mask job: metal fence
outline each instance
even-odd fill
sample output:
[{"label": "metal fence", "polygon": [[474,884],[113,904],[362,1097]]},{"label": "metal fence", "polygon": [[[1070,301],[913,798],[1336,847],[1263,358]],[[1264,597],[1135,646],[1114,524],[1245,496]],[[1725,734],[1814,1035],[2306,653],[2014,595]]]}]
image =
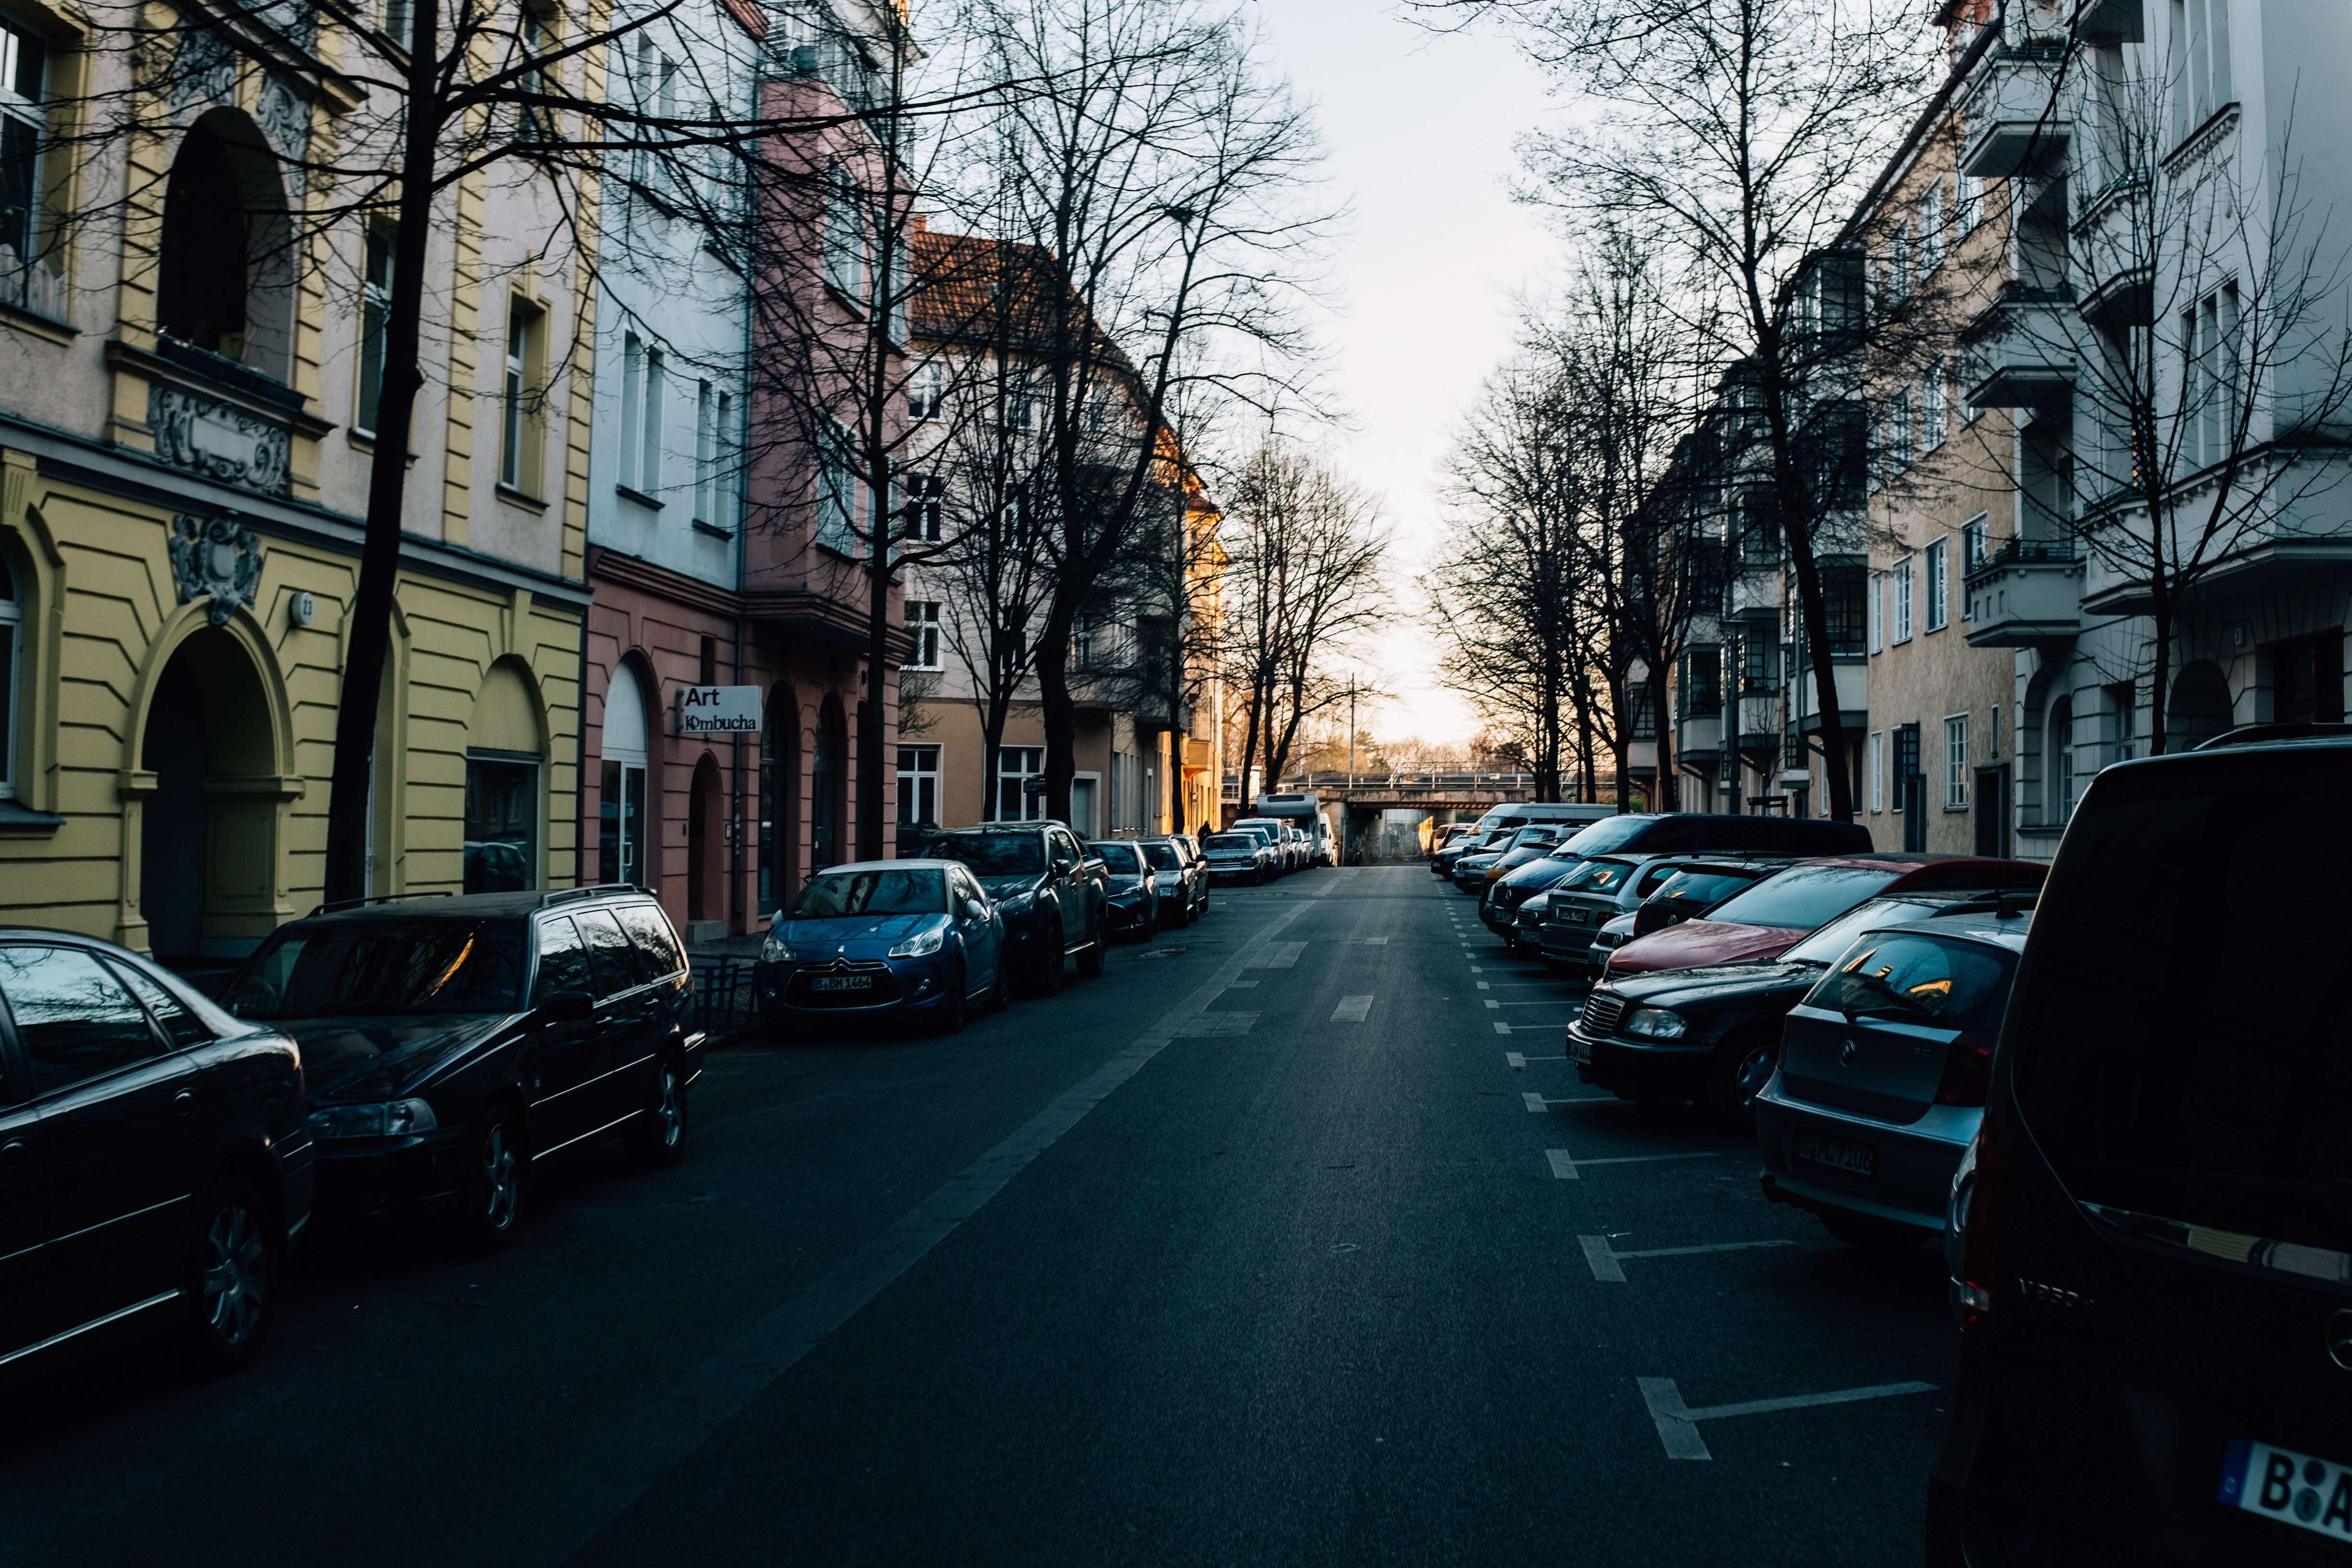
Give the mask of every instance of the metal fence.
[{"label": "metal fence", "polygon": [[756,1019],[752,990],[752,963],[732,957],[693,959],[692,969],[698,1026],[713,1035],[751,1026]]}]

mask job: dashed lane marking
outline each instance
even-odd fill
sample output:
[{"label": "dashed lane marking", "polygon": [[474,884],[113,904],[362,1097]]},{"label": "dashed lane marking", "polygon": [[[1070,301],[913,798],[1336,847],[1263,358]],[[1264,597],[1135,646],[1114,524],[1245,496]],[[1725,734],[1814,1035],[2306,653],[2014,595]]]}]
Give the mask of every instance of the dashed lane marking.
[{"label": "dashed lane marking", "polygon": [[1920,1382],[1908,1382],[1701,1407],[1686,1407],[1674,1379],[1643,1377],[1635,1380],[1669,1459],[1705,1461],[1713,1458],[1696,1427],[1696,1422],[1878,1399],[1936,1391],[1937,1384]]},{"label": "dashed lane marking", "polygon": [[1332,1023],[1360,1023],[1365,1021],[1374,1000],[1373,994],[1343,996],[1330,1018]]},{"label": "dashed lane marking", "polygon": [[1626,1282],[1621,1266],[1622,1260],[1690,1256],[1796,1245],[1786,1238],[1617,1252],[1611,1247],[1607,1237],[1599,1236],[1578,1237],[1596,1282]]},{"label": "dashed lane marking", "polygon": [[[1507,1051],[1504,1055],[1507,1065],[1515,1071],[1524,1071],[1528,1061],[1549,1062],[1568,1059],[1565,1054],[1552,1055],[1529,1056],[1515,1051]],[[1591,1103],[1598,1100],[1572,1100],[1549,1101],[1547,1103]]]}]

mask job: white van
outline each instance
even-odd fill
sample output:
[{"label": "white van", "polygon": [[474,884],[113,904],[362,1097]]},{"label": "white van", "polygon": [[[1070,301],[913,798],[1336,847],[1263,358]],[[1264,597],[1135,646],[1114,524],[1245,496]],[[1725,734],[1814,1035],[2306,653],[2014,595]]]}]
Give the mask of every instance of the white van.
[{"label": "white van", "polygon": [[1258,816],[1290,820],[1308,841],[1306,863],[1337,867],[1339,858],[1329,822],[1322,809],[1318,795],[1312,791],[1262,794],[1256,800]]},{"label": "white van", "polygon": [[1567,823],[1580,827],[1619,814],[1614,805],[1600,803],[1509,803],[1494,806],[1478,822],[1476,832],[1480,840],[1497,829],[1516,828],[1533,823]]}]

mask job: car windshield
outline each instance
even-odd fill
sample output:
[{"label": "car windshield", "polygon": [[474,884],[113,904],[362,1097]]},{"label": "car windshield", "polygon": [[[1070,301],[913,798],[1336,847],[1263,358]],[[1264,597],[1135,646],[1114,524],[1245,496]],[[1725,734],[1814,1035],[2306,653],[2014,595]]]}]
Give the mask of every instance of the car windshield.
[{"label": "car windshield", "polygon": [[1173,846],[1166,843],[1148,843],[1139,847],[1148,863],[1154,870],[1181,868],[1181,860]]},{"label": "car windshield", "polygon": [[1804,1002],[1809,1006],[1856,1016],[1870,1016],[1953,1029],[1989,1029],[1998,1026],[2014,968],[2014,957],[2004,949],[1914,931],[1869,933],[1820,979]]},{"label": "car windshield", "polygon": [[1567,841],[1566,847],[1579,855],[1591,856],[1623,847],[1657,818],[1650,816],[1627,815],[1609,817],[1582,828]]},{"label": "car windshield", "polygon": [[1634,869],[1634,863],[1597,859],[1581,861],[1559,888],[1602,895],[1614,895]]},{"label": "car windshield", "polygon": [[1560,836],[1559,828],[1549,826],[1531,826],[1519,829],[1511,841],[1511,848],[1516,849],[1535,847],[1548,847],[1557,842]]},{"label": "car windshield", "polygon": [[350,1016],[495,1014],[520,1008],[525,956],[521,921],[401,919],[344,920],[283,927],[244,965],[230,993],[229,1011],[241,1017],[262,1020]]},{"label": "car windshield", "polygon": [[1104,862],[1109,872],[1121,875],[1139,875],[1142,869],[1136,847],[1130,844],[1120,842],[1105,842],[1089,845],[1092,852]]},{"label": "car windshield", "polygon": [[1865,931],[1893,927],[1928,918],[1946,906],[1895,899],[1874,899],[1822,927],[1780,956],[1782,962],[1801,962],[1825,966],[1837,961]]},{"label": "car windshield", "polygon": [[1043,846],[1039,835],[1034,832],[962,833],[931,838],[921,847],[924,858],[957,860],[980,877],[1042,874],[1045,868]]},{"label": "car windshield", "polygon": [[1221,851],[1233,853],[1254,854],[1261,846],[1261,842],[1252,836],[1236,833],[1212,835],[1205,842],[1206,850],[1213,853]]},{"label": "car windshield", "polygon": [[1703,869],[1694,868],[1675,872],[1650,897],[1671,900],[1687,904],[1711,905],[1725,899],[1759,879],[1755,873],[1712,868]]},{"label": "car windshield", "polygon": [[866,915],[944,912],[949,909],[945,872],[935,868],[900,869],[892,868],[834,872],[818,875],[804,887],[789,917],[799,921]]},{"label": "car windshield", "polygon": [[1709,921],[1809,931],[1839,915],[1884,888],[1900,873],[1896,868],[1798,865],[1767,878],[1708,912]]}]

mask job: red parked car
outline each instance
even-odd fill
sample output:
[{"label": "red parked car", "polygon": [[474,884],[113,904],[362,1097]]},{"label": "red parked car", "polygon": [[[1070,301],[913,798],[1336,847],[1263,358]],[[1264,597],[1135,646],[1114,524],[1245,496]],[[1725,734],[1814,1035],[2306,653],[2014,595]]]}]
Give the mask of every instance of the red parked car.
[{"label": "red parked car", "polygon": [[2047,868],[2036,863],[1986,858],[1888,853],[1807,859],[1758,882],[1699,918],[1638,938],[1612,952],[1605,971],[1611,976],[1773,959],[1815,929],[1872,898],[1919,892],[1988,891],[1998,889],[2038,887]]}]

